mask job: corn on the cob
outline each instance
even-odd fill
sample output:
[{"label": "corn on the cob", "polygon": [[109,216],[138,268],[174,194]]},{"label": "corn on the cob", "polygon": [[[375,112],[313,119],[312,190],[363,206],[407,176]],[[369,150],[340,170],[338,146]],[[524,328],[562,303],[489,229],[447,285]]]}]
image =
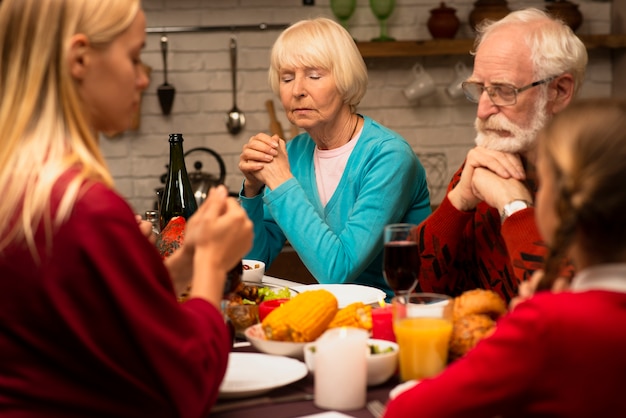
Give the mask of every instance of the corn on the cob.
[{"label": "corn on the cob", "polygon": [[325,331],[337,312],[337,300],[333,294],[324,289],[301,292],[278,308],[274,309],[262,322],[262,327],[268,339],[282,341],[305,342],[314,341]]},{"label": "corn on the cob", "polygon": [[368,331],[372,329],[372,324],[371,305],[366,305],[361,302],[355,302],[339,310],[327,328],[333,328],[345,326],[350,327],[355,327],[364,329]]}]

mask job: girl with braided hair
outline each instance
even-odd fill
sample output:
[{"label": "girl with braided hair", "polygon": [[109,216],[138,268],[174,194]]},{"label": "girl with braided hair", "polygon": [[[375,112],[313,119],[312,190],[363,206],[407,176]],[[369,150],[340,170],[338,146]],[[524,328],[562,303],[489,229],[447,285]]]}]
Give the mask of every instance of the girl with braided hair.
[{"label": "girl with braided hair", "polygon": [[558,276],[566,256],[574,263],[577,271],[568,290],[560,292],[541,291],[516,306],[511,312],[500,319],[493,335],[480,341],[475,348],[453,363],[440,375],[413,385],[407,384],[395,391],[386,411],[386,418],[418,416],[439,417],[518,417],[541,416],[561,417],[626,416],[626,398],[620,393],[626,382],[626,333],[622,332],[626,319],[626,189],[623,183],[626,176],[626,103],[604,99],[581,101],[573,104],[553,118],[540,133],[537,144],[539,187],[536,202],[538,228],[549,248],[543,279],[544,288],[549,288]]}]

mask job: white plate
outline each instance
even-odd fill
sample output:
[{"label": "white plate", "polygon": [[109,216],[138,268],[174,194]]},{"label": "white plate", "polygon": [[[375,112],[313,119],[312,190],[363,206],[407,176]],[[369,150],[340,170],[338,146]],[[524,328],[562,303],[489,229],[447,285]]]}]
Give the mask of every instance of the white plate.
[{"label": "white plate", "polygon": [[373,304],[378,302],[386,297],[386,293],[381,290],[373,287],[353,284],[315,284],[313,285],[307,285],[292,287],[292,289],[300,293],[311,290],[325,289],[332,293],[338,300],[338,306],[340,309],[354,302],[361,302],[365,304]]},{"label": "white plate", "polygon": [[245,353],[231,352],[225,377],[219,389],[219,398],[239,398],[256,396],[299,380],[306,376],[308,372],[306,365],[302,362],[291,358],[257,353]]}]

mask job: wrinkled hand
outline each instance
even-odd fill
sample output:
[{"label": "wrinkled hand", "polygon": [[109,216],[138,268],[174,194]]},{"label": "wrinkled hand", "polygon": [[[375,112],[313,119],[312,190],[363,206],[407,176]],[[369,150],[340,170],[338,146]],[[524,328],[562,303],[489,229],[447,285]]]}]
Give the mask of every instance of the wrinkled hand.
[{"label": "wrinkled hand", "polygon": [[450,201],[458,210],[467,211],[474,209],[483,198],[475,194],[474,181],[474,176],[476,168],[485,168],[493,173],[503,179],[514,179],[520,181],[525,178],[525,174],[522,163],[518,155],[496,151],[480,147],[475,147],[468,152],[459,183],[449,192],[448,197]]},{"label": "wrinkled hand", "polygon": [[[521,283],[518,289],[518,295],[511,300],[509,306],[511,310],[517,306],[522,302],[531,298],[536,291],[537,287],[544,275],[544,270],[536,270],[529,280]],[[560,277],[555,280],[551,290],[554,293],[565,291],[569,289],[569,279],[562,277]]]},{"label": "wrinkled hand", "polygon": [[153,233],[152,224],[150,221],[143,220],[141,216],[142,215],[136,215],[135,217],[141,232],[153,245],[156,243],[156,235]]},{"label": "wrinkled hand", "polygon": [[265,184],[262,177],[258,173],[264,168],[265,164],[271,162],[278,153],[280,138],[276,135],[272,136],[262,133],[251,137],[247,144],[244,145],[240,157],[238,166],[245,178],[244,189],[245,196],[251,197],[256,195]]},{"label": "wrinkled hand", "polygon": [[485,202],[490,206],[496,208],[501,214],[504,206],[508,203],[514,200],[523,200],[532,202],[532,196],[524,184],[520,181],[514,178],[503,178],[496,174],[484,168],[475,168],[472,182],[472,189],[474,196]]},{"label": "wrinkled hand", "polygon": [[244,192],[246,196],[250,197],[258,194],[263,185],[267,185],[270,189],[274,189],[287,180],[292,177],[286,149],[286,143],[276,135],[271,137],[265,134],[261,133],[252,137],[244,147],[240,156],[239,167],[246,179],[244,186]]}]

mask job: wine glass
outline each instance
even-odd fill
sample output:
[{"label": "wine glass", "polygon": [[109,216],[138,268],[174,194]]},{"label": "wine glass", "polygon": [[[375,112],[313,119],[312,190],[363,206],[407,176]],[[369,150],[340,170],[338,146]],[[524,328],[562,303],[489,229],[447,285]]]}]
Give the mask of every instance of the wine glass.
[{"label": "wine glass", "polygon": [[387,35],[387,20],[392,13],[395,7],[395,0],[369,0],[370,7],[373,13],[379,21],[380,27],[380,36],[371,40],[373,41],[394,41],[395,39]]},{"label": "wine glass", "polygon": [[420,255],[418,249],[417,242],[412,239],[411,234],[411,230],[417,225],[405,223],[385,225],[384,232],[383,271],[386,282],[394,292],[396,296],[407,295],[411,293],[416,286],[420,270]]},{"label": "wine glass", "polygon": [[339,20],[342,26],[347,30],[348,30],[347,22],[354,12],[356,8],[356,0],[330,0],[330,6],[333,13]]}]

